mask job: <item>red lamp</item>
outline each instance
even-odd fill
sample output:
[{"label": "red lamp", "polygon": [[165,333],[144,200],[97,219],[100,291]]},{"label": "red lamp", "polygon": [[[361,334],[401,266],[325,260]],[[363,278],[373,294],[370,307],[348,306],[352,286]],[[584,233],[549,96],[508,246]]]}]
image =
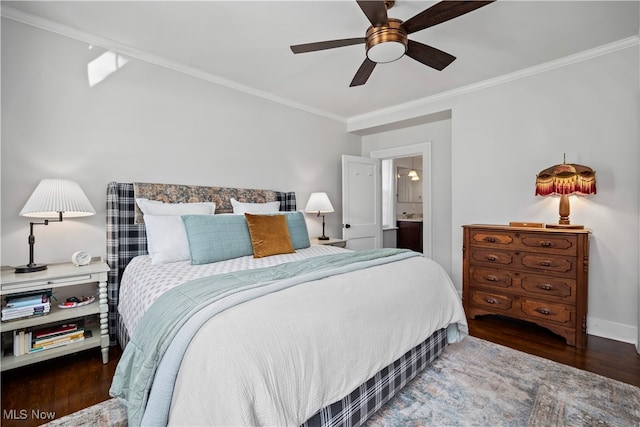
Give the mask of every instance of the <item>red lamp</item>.
[{"label": "red lamp", "polygon": [[547,228],[560,228],[583,229],[584,225],[576,225],[570,224],[569,216],[570,212],[570,205],[568,196],[573,194],[584,195],[596,194],[596,184],[595,173],[591,168],[576,164],[568,164],[564,163],[547,168],[540,172],[536,178],[536,195],[544,196],[555,195],[560,195],[559,212],[560,218],[558,224],[547,224]]}]

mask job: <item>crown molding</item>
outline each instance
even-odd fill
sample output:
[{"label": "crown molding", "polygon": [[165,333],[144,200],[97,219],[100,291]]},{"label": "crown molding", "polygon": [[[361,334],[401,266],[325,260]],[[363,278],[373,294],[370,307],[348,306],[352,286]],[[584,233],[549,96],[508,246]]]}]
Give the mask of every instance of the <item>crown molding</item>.
[{"label": "crown molding", "polygon": [[375,127],[384,124],[386,116],[408,113],[411,109],[419,109],[429,104],[488,88],[574,64],[634,46],[640,46],[640,39],[637,35],[560,59],[541,64],[511,73],[416,100],[363,114],[346,118],[320,110],[244,85],[232,81],[196,68],[187,66],[124,44],[83,31],[3,5],[0,14],[6,18],[69,38],[117,52],[125,56],[139,60],[212,83],[255,96],[293,108],[347,124],[347,132],[361,131],[371,127],[371,122],[376,122]]},{"label": "crown molding", "polygon": [[136,59],[212,83],[252,95],[296,109],[344,123],[346,123],[346,118],[342,117],[320,110],[250,87],[195,68],[184,65],[170,60],[94,34],[83,31],[28,13],[3,5],[1,9],[1,16],[9,19],[53,33],[116,52],[130,58]]},{"label": "crown molding", "polygon": [[[347,119],[347,131],[352,132],[360,131],[370,127],[368,124],[376,119],[422,107],[429,104],[488,88],[500,85],[516,80],[547,72],[556,69],[568,66],[631,47],[640,46],[640,36],[632,36],[627,38],[608,44],[559,59],[530,67],[511,73],[462,87],[410,102],[396,105],[357,116],[353,116]],[[366,121],[367,125],[357,125],[359,123],[364,124]],[[376,126],[383,124],[378,122]]]}]

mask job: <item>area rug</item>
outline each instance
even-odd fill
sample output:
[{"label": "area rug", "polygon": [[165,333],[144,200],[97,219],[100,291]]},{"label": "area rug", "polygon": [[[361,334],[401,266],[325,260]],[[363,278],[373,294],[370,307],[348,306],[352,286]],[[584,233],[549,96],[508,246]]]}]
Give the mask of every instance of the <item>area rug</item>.
[{"label": "area rug", "polygon": [[[462,342],[450,345],[432,365],[421,373],[367,422],[367,427],[412,426],[524,426],[529,427],[546,426],[640,426],[640,388],[472,337],[466,337]],[[114,398],[51,422],[46,426],[126,426],[126,407]]]}]

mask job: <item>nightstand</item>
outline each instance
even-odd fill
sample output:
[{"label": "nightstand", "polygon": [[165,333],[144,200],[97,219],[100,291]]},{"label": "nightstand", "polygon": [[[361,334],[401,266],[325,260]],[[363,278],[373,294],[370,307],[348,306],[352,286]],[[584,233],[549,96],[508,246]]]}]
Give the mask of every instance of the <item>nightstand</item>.
[{"label": "nightstand", "polygon": [[344,248],[346,248],[346,245],[347,241],[342,239],[332,238],[327,239],[329,240],[320,240],[317,238],[311,238],[310,240],[311,244],[327,245],[332,246]]},{"label": "nightstand", "polygon": [[[2,267],[0,287],[0,294],[3,298],[12,294],[51,289],[53,295],[50,299],[51,306],[49,314],[0,322],[0,330],[2,338],[1,370],[3,371],[91,348],[101,347],[103,363],[108,363],[109,353],[107,274],[109,267],[100,257],[96,257],[87,266],[76,266],[71,263],[50,264],[46,270],[29,273],[15,273],[12,267]],[[84,329],[84,339],[64,345],[35,352],[31,352],[17,356],[13,355],[13,343],[14,331],[32,332],[43,328],[82,321]],[[57,306],[71,296],[80,297],[95,296],[95,300],[87,305],[71,308],[61,308]]]}]

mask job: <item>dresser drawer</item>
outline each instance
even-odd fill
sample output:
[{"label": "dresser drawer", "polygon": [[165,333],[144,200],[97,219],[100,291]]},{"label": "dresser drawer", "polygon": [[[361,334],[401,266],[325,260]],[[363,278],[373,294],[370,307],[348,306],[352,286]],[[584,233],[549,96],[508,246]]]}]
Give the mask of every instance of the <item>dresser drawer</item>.
[{"label": "dresser drawer", "polygon": [[490,264],[502,266],[515,266],[514,253],[509,251],[478,247],[471,247],[470,254],[472,263],[483,263],[486,265]]},{"label": "dresser drawer", "polygon": [[558,299],[566,302],[575,303],[576,297],[576,282],[574,279],[553,277],[522,273],[521,288],[532,295],[549,297]]},{"label": "dresser drawer", "polygon": [[574,255],[577,253],[577,236],[573,235],[555,235],[550,233],[536,232],[507,232],[495,230],[470,230],[470,244],[473,246],[479,246],[497,248],[512,250],[526,250],[534,252]]},{"label": "dresser drawer", "polygon": [[558,304],[552,304],[545,302],[526,299],[521,301],[521,309],[523,313],[533,321],[542,320],[557,323],[568,324],[575,323],[575,309],[573,306]]},{"label": "dresser drawer", "polygon": [[473,305],[489,309],[496,312],[502,311],[506,313],[512,309],[513,305],[513,298],[507,295],[476,290],[472,290],[471,295],[471,301]]},{"label": "dresser drawer", "polygon": [[555,253],[574,255],[577,253],[577,236],[573,235],[568,235],[558,236],[547,234],[535,233],[520,233],[520,239],[518,247],[522,249],[535,250],[538,252]]},{"label": "dresser drawer", "polygon": [[576,257],[547,254],[541,254],[519,251],[498,250],[490,248],[478,247],[472,246],[470,250],[470,265],[478,265],[502,267],[541,273],[545,273],[567,277],[574,277],[576,272]]},{"label": "dresser drawer", "polygon": [[490,230],[472,230],[470,233],[470,243],[472,244],[495,247],[511,248],[514,244],[514,237],[513,233],[509,233]]},{"label": "dresser drawer", "polygon": [[536,270],[540,272],[552,273],[555,275],[559,275],[559,274],[570,277],[574,277],[576,269],[576,258],[568,256],[556,256],[545,254],[538,254],[524,253],[520,260],[521,265],[527,269]]},{"label": "dresser drawer", "polygon": [[510,271],[493,268],[470,266],[470,277],[472,285],[479,285],[499,288],[500,289],[505,289],[510,288],[514,285],[512,280],[514,273]]},{"label": "dresser drawer", "polygon": [[570,305],[558,303],[551,303],[546,301],[536,300],[494,292],[472,289],[471,294],[471,305],[482,310],[487,310],[496,314],[502,314],[519,318],[535,322],[543,321],[558,324],[570,324],[575,322],[575,308]]},{"label": "dresser drawer", "polygon": [[497,291],[502,292],[507,292],[527,296],[538,297],[548,300],[561,302],[575,304],[576,300],[576,283],[575,279],[533,274],[526,271],[513,271],[504,269],[478,266],[472,265],[469,269],[470,286],[479,286],[485,288],[493,288]]}]

